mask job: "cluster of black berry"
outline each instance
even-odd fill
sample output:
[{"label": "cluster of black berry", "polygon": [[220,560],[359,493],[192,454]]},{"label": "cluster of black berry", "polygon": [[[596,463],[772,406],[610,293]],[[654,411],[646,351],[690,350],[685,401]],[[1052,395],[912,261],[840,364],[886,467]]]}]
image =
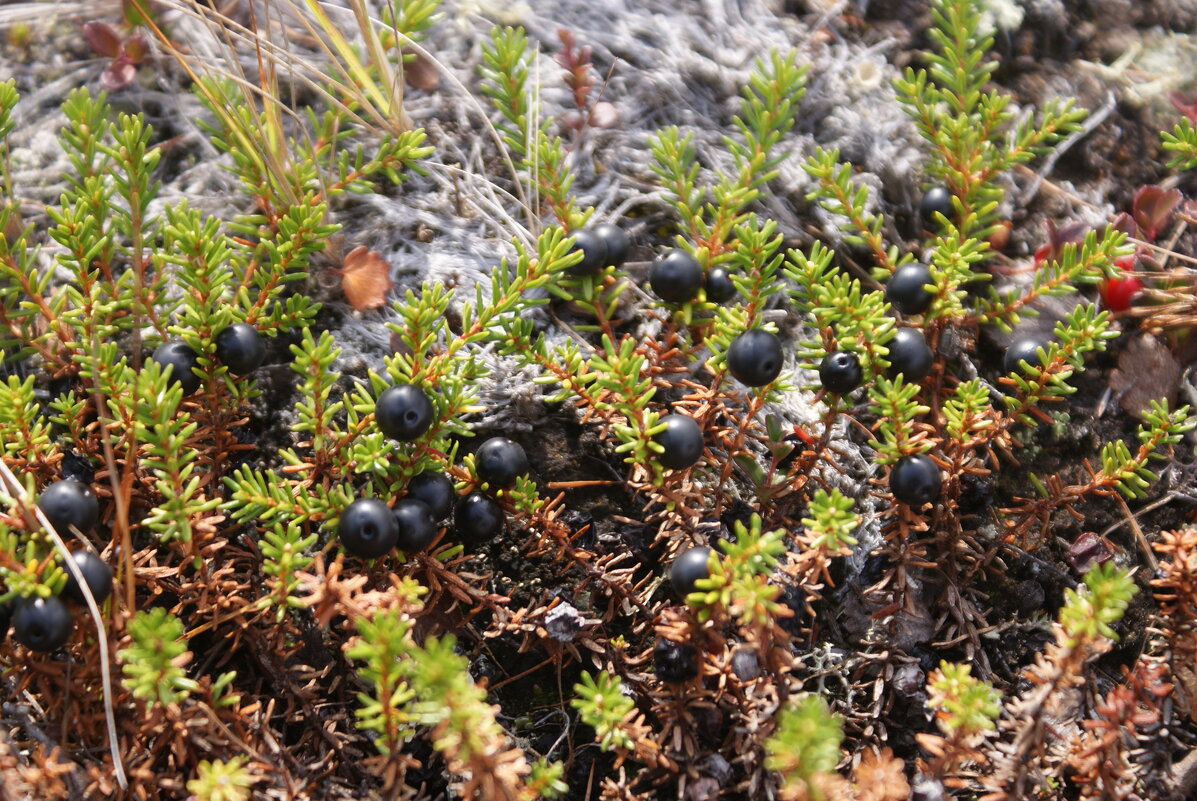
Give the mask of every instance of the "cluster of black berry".
[{"label": "cluster of black berry", "polygon": [[[426,471],[410,479],[405,495],[391,507],[381,500],[373,498],[358,498],[346,508],[339,519],[338,536],[342,545],[349,553],[362,558],[377,558],[396,548],[406,553],[423,550],[433,542],[441,524],[453,513],[456,533],[464,540],[473,541],[496,536],[503,528],[505,515],[501,505],[484,491],[474,491],[458,499],[452,479],[442,472]],[[399,384],[385,390],[376,398],[374,416],[379,430],[392,439],[408,442],[416,440],[431,428],[435,415],[435,407],[423,389],[409,384]],[[529,470],[528,459],[522,447],[509,439],[497,436],[484,442],[475,452],[475,469],[478,477],[488,489],[507,489],[513,486],[517,478]]]},{"label": "cluster of black berry", "polygon": [[[61,565],[68,578],[60,596],[18,599],[11,604],[0,605],[0,637],[6,635],[11,625],[15,640],[34,651],[51,652],[65,644],[73,629],[72,616],[63,598],[79,605],[87,603],[83,591],[67,566]],[[49,485],[41,494],[38,501],[39,508],[56,531],[65,534],[74,529],[83,532],[90,530],[98,521],[99,507],[97,498],[86,485],[73,479],[65,479]],[[108,565],[93,552],[84,549],[72,552],[71,556],[96,602],[103,603],[112,592],[114,575]]]},{"label": "cluster of black berry", "polygon": [[[217,359],[234,375],[244,375],[254,371],[260,366],[266,355],[265,344],[258,330],[247,323],[236,323],[222,330],[214,339]],[[170,340],[161,345],[153,352],[152,359],[163,367],[171,367],[171,377],[181,385],[185,395],[191,395],[200,388],[200,376],[194,371],[199,368],[198,354],[182,340]]]}]

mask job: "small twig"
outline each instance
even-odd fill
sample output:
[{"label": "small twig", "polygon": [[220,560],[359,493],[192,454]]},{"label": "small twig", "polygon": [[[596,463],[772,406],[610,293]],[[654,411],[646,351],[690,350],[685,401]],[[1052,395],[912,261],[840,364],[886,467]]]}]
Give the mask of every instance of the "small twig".
[{"label": "small twig", "polygon": [[1110,115],[1117,105],[1117,98],[1113,92],[1108,92],[1106,101],[1101,108],[1088,117],[1083,127],[1071,134],[1058,144],[1048,157],[1044,160],[1041,168],[1030,185],[1020,198],[1020,204],[1026,206],[1037,194],[1047,176],[1050,175],[1059,159],[1076,143],[1091,133]]}]

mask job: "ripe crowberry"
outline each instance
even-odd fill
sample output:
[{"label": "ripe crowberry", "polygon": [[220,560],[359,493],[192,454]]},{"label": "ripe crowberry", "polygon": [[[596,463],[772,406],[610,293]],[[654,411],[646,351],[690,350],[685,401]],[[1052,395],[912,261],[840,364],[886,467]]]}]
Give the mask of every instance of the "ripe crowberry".
[{"label": "ripe crowberry", "polygon": [[781,343],[776,335],[761,328],[754,328],[737,335],[732,341],[727,352],[727,366],[733,377],[747,386],[756,387],[772,383],[780,374],[784,362]]},{"label": "ripe crowberry", "polygon": [[489,439],[480,446],[475,454],[475,468],[478,477],[492,488],[509,488],[513,486],[518,476],[525,474],[530,470],[529,462],[523,447],[506,437],[495,437]]},{"label": "ripe crowberry", "polygon": [[819,374],[821,384],[827,391],[841,395],[851,392],[858,388],[863,380],[863,372],[856,355],[846,351],[836,351],[827,354],[820,363]]},{"label": "ripe crowberry", "polygon": [[886,298],[893,307],[905,315],[921,314],[928,309],[934,297],[925,287],[932,282],[931,272],[926,265],[916,262],[906,264],[896,270],[890,277],[886,285]]},{"label": "ripe crowberry", "polygon": [[387,388],[377,398],[375,406],[375,420],[379,429],[389,437],[401,441],[412,441],[419,438],[431,427],[435,414],[433,406],[427,395],[421,388],[408,384],[401,384]]},{"label": "ripe crowberry", "polygon": [[398,526],[391,509],[382,501],[372,498],[363,498],[354,501],[342,512],[338,528],[338,536],[344,549],[353,555],[367,560],[382,556],[395,547],[399,535]]},{"label": "ripe crowberry", "polygon": [[695,584],[696,580],[709,578],[709,559],[711,552],[710,547],[700,546],[688,549],[677,556],[670,567],[670,582],[676,594],[683,599],[696,589]]},{"label": "ripe crowberry", "polygon": [[[110,567],[98,556],[87,550],[77,550],[70,555],[82,574],[86,584],[97,604],[101,604],[110,596],[113,586],[113,573]],[[67,579],[61,596],[80,604],[86,604],[83,591],[66,565],[61,568],[66,572]]]},{"label": "ripe crowberry", "polygon": [[492,538],[502,532],[505,521],[505,514],[500,504],[492,498],[480,492],[473,492],[460,499],[456,505],[454,515],[455,528],[462,539],[473,541]]},{"label": "ripe crowberry", "polygon": [[424,503],[432,513],[434,520],[443,520],[451,513],[456,494],[453,481],[446,474],[435,471],[425,471],[413,477],[409,482],[407,488],[407,497]]},{"label": "ripe crowberry", "polygon": [[654,441],[663,447],[664,451],[657,457],[663,467],[673,470],[680,470],[692,467],[701,457],[704,450],[704,442],[702,430],[694,419],[688,416],[679,414],[670,414],[663,417],[658,421],[665,424],[666,428],[654,437]]},{"label": "ripe crowberry", "polygon": [[1133,273],[1134,263],[1134,255],[1118,259],[1115,264],[1122,272],[1120,277],[1104,280],[1100,287],[1099,291],[1104,307],[1113,312],[1120,312],[1125,311],[1131,307],[1136,297],[1143,289],[1143,282]]},{"label": "ripe crowberry", "polygon": [[683,304],[692,300],[696,297],[703,281],[703,271],[696,259],[685,250],[673,249],[654,260],[650,267],[649,282],[654,293],[663,300],[675,304]]},{"label": "ripe crowberry", "polygon": [[196,392],[200,387],[201,379],[193,370],[199,367],[198,357],[195,351],[182,340],[173,340],[161,344],[150,357],[164,368],[170,367],[171,378],[180,384],[185,395],[190,395]]},{"label": "ripe crowberry", "polygon": [[895,464],[891,472],[889,481],[890,491],[899,502],[916,507],[935,501],[939,497],[942,481],[940,467],[926,454],[905,455]]},{"label": "ripe crowberry", "polygon": [[406,553],[410,553],[422,550],[431,543],[438,531],[432,512],[427,505],[418,500],[406,498],[397,502],[393,510],[393,514],[398,527],[397,547]]},{"label": "ripe crowberry", "polygon": [[729,273],[723,267],[714,267],[707,271],[705,289],[707,301],[714,303],[724,303],[736,296],[737,292],[736,286],[732,281]]},{"label": "ripe crowberry", "polygon": [[1042,362],[1038,354],[1040,348],[1046,349],[1046,343],[1036,337],[1025,337],[1016,340],[1008,346],[1003,357],[1002,367],[1005,374],[1017,373],[1022,374],[1021,362],[1025,361],[1031,366],[1041,366]]},{"label": "ripe crowberry", "polygon": [[571,232],[575,242],[570,252],[582,251],[582,261],[566,269],[566,273],[573,276],[587,276],[597,274],[605,265],[608,258],[607,248],[604,239],[593,230],[582,229]]},{"label": "ripe crowberry", "polygon": [[11,620],[13,611],[12,604],[8,603],[0,604],[0,643],[7,637],[8,632],[11,627]]},{"label": "ripe crowberry", "polygon": [[246,323],[236,323],[222,330],[214,339],[217,358],[228,368],[229,372],[235,375],[244,375],[252,372],[258,368],[264,360],[266,353],[264,340],[256,328]]},{"label": "ripe crowberry", "polygon": [[74,479],[64,479],[51,484],[42,491],[37,504],[56,531],[63,535],[67,534],[72,526],[81,531],[90,530],[98,521],[99,507],[97,498],[88,486]]},{"label": "ripe crowberry", "polygon": [[618,226],[608,223],[604,223],[596,226],[592,229],[594,234],[598,236],[604,244],[606,249],[605,266],[620,268],[626,260],[630,249],[630,240],[626,232]]},{"label": "ripe crowberry", "polygon": [[922,332],[913,328],[899,328],[892,339],[888,344],[890,367],[887,372],[892,377],[901,373],[907,383],[917,383],[928,375],[933,363],[933,355]]},{"label": "ripe crowberry", "polygon": [[748,648],[734,651],[731,661],[731,668],[734,675],[742,682],[752,681],[761,675],[761,668],[759,659],[756,653]]},{"label": "ripe crowberry", "polygon": [[654,670],[659,679],[671,683],[680,683],[688,681],[696,677],[698,673],[697,655],[694,646],[687,644],[676,643],[663,639],[659,639],[653,649]]},{"label": "ripe crowberry", "polygon": [[928,190],[923,196],[920,202],[919,209],[920,215],[927,225],[935,225],[938,221],[936,216],[937,212],[950,220],[954,212],[951,192],[944,186],[935,186]]},{"label": "ripe crowberry", "polygon": [[36,652],[51,652],[66,644],[74,627],[70,614],[60,599],[56,597],[19,601],[13,617],[14,638],[23,645]]}]

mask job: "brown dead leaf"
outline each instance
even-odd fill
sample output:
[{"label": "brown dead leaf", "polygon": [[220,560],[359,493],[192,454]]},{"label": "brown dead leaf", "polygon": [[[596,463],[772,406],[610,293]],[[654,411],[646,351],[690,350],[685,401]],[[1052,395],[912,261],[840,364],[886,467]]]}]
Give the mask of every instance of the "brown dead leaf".
[{"label": "brown dead leaf", "polygon": [[1117,368],[1110,375],[1109,386],[1118,398],[1121,406],[1128,414],[1140,419],[1152,400],[1166,400],[1171,404],[1175,402],[1181,375],[1181,367],[1169,349],[1154,336],[1147,334],[1142,334],[1131,339],[1119,355]]},{"label": "brown dead leaf", "polygon": [[368,249],[364,246],[357,246],[344,257],[341,273],[341,287],[348,303],[357,311],[378,308],[385,304],[386,298],[392,287],[392,282],[390,278],[391,265],[376,252]]},{"label": "brown dead leaf", "polygon": [[412,60],[404,64],[404,77],[408,85],[414,88],[429,91],[438,88],[440,81],[440,72],[433,63],[422,55],[416,54]]}]

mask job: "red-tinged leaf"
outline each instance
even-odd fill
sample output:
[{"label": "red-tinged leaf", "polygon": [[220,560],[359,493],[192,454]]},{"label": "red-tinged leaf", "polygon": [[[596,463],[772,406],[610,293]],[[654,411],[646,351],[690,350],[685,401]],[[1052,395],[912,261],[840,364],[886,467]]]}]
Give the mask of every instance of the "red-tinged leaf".
[{"label": "red-tinged leaf", "polygon": [[1107,540],[1092,532],[1084,532],[1069,546],[1068,559],[1075,570],[1082,575],[1094,566],[1109,560],[1114,554],[1113,549]]},{"label": "red-tinged leaf", "polygon": [[345,256],[341,272],[341,287],[348,303],[358,312],[383,306],[392,287],[392,282],[390,277],[391,265],[376,252],[370,250],[363,246],[357,246]]},{"label": "red-tinged leaf", "polygon": [[1079,244],[1083,242],[1087,227],[1083,223],[1076,221],[1069,222],[1057,227],[1052,220],[1048,219],[1045,223],[1048,234],[1048,249],[1044,260],[1058,261],[1066,244]]},{"label": "red-tinged leaf", "polygon": [[110,92],[122,89],[130,85],[136,79],[136,68],[125,56],[120,56],[111,62],[104,70],[101,75],[101,84],[104,89]]},{"label": "red-tinged leaf", "polygon": [[1132,237],[1137,236],[1140,231],[1134,220],[1129,214],[1121,211],[1114,219],[1111,225],[1114,229]]},{"label": "red-tinged leaf", "polygon": [[92,21],[82,25],[82,34],[85,40],[96,54],[104,57],[116,59],[121,53],[122,43],[120,35],[114,27],[106,23],[97,21]]},{"label": "red-tinged leaf", "polygon": [[1187,116],[1193,124],[1197,125],[1197,93],[1191,99],[1183,93],[1175,90],[1169,93],[1169,100],[1177,111]]},{"label": "red-tinged leaf", "polygon": [[1132,215],[1147,240],[1154,241],[1167,225],[1171,218],[1173,212],[1182,199],[1182,193],[1177,189],[1165,190],[1158,186],[1142,186],[1135,194],[1132,204]]},{"label": "red-tinged leaf", "polygon": [[139,33],[132,36],[125,41],[123,46],[126,57],[134,64],[139,64],[145,59],[148,54],[148,44],[145,38]]}]

